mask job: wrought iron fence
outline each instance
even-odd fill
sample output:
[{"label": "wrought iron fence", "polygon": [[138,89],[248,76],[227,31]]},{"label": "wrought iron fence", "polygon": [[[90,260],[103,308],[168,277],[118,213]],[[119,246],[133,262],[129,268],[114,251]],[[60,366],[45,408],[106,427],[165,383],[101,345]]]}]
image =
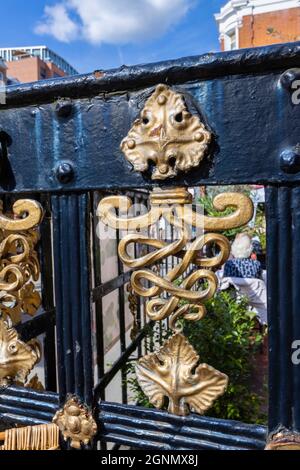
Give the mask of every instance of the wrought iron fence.
[{"label": "wrought iron fence", "polygon": [[[298,249],[299,225],[299,197],[298,130],[300,118],[299,107],[291,101],[292,83],[299,75],[299,43],[208,55],[146,66],[139,66],[75,77],[8,87],[5,102],[0,105],[0,151],[1,161],[0,190],[4,208],[0,215],[1,243],[1,283],[7,299],[2,300],[1,342],[10,345],[9,354],[26,351],[25,365],[11,369],[9,375],[0,359],[0,419],[3,427],[46,425],[54,420],[71,447],[91,448],[91,437],[104,448],[107,443],[155,449],[259,449],[265,447],[267,430],[271,437],[280,430],[271,446],[297,446],[299,427],[299,367],[291,361],[291,346],[300,337],[298,280],[300,269]],[[197,416],[174,416],[164,411],[144,409],[127,403],[126,363],[133,353],[139,358],[145,353],[144,342],[147,307],[141,299],[135,305],[136,336],[130,341],[126,330],[126,285],[131,277],[118,260],[114,278],[103,281],[101,269],[101,251],[96,234],[96,209],[103,198],[111,194],[129,194],[136,200],[148,200],[148,192],[155,188],[165,189],[172,200],[175,189],[202,185],[239,184],[262,184],[266,186],[269,341],[270,380],[269,385],[269,428]],[[116,291],[118,300],[119,357],[108,369],[105,360],[103,298]],[[41,348],[44,356],[45,391],[24,387],[26,379],[38,358]],[[163,119],[159,109],[172,101],[170,116],[172,133],[165,121],[153,129],[147,107],[156,106],[151,112]],[[121,377],[122,404],[110,403],[106,390],[119,373]],[[38,244],[41,281],[41,307],[31,281],[38,278],[38,260],[35,254],[37,225],[41,234]],[[183,129],[190,129],[191,122],[199,130],[187,141],[183,139]],[[179,152],[182,144],[193,147],[190,161]],[[12,325],[8,319],[7,308],[23,319]],[[154,154],[148,149],[155,138],[160,142],[160,150]],[[142,134],[143,156],[134,154]],[[163,279],[176,264],[168,265],[164,259]],[[69,425],[71,416],[77,424],[77,438]],[[133,291],[143,291],[135,274]],[[31,341],[42,335],[42,347]],[[170,156],[164,151],[171,141],[173,147]],[[174,258],[184,257],[184,253],[173,251]],[[49,447],[57,445],[54,436],[48,443]],[[34,314],[39,306],[39,312],[30,320],[26,314]],[[156,204],[157,193],[152,193],[152,203]],[[135,120],[146,105],[139,123]],[[172,289],[177,302],[179,290]],[[139,125],[145,125],[146,131],[140,131]]]}]

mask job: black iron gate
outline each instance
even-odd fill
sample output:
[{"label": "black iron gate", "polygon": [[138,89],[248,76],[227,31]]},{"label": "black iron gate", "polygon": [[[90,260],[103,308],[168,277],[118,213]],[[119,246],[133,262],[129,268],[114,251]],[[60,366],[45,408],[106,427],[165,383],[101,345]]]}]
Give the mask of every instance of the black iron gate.
[{"label": "black iron gate", "polygon": [[[3,338],[12,327],[19,334],[18,344],[32,344],[31,340],[42,334],[46,392],[20,386],[20,377],[14,376],[16,384],[4,383],[0,393],[0,422],[2,428],[50,423],[54,415],[67,402],[69,395],[78,397],[87,408],[74,401],[88,422],[90,409],[97,424],[97,436],[93,442],[109,443],[151,449],[264,449],[268,436],[279,430],[289,431],[287,443],[294,442],[300,429],[300,368],[291,361],[294,341],[300,340],[299,290],[300,256],[298,251],[300,233],[299,144],[300,108],[293,98],[296,81],[300,79],[300,44],[294,43],[284,45],[214,54],[143,66],[129,67],[70,78],[9,87],[0,110],[0,185],[3,201],[3,214],[11,213],[13,202],[28,199],[39,202],[44,212],[43,218],[36,213],[35,224],[26,226],[35,209],[24,205],[12,215],[0,216],[2,239],[21,230],[24,238],[37,223],[40,227],[39,257],[41,268],[42,314],[24,322],[24,299],[18,310],[21,317],[13,327],[2,319]],[[124,379],[126,362],[132,354],[142,356],[142,343],[148,327],[144,321],[144,303],[138,300],[136,319],[139,330],[132,342],[126,336],[124,305],[124,286],[131,277],[119,261],[117,277],[105,282],[101,281],[99,247],[95,233],[97,224],[96,209],[102,197],[119,191],[148,202],[147,191],[160,186],[171,191],[176,187],[242,184],[264,184],[266,189],[269,340],[269,428],[199,416],[175,416],[164,411],[147,409],[127,404],[127,390],[123,380],[122,404],[111,403],[105,393],[106,388],[120,371]],[[122,153],[120,144],[159,83],[183,96],[189,113],[200,118],[212,137],[204,159],[187,172],[178,171],[174,178],[161,179],[163,174],[176,168],[176,162],[169,160],[170,168],[161,165],[159,179],[152,179],[153,161],[146,172],[134,172]],[[107,371],[104,362],[102,297],[117,289],[119,304],[120,357]],[[0,281],[6,285],[15,282],[16,271],[5,271],[8,259],[18,266],[14,253],[3,248]],[[9,225],[6,218],[23,221],[23,225]],[[0,377],[5,379],[4,366],[0,363]],[[135,142],[127,142],[128,149],[134,150]],[[22,288],[29,279],[25,275]],[[178,116],[179,128],[183,116]]]}]

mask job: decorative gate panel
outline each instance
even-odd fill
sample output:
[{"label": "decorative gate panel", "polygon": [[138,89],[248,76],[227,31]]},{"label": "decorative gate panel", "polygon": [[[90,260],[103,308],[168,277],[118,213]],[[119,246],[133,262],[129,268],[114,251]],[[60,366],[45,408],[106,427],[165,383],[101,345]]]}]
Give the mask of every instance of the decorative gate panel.
[{"label": "decorative gate panel", "polygon": [[[208,55],[146,66],[140,66],[7,88],[6,103],[0,106],[0,189],[5,217],[0,215],[1,243],[0,287],[6,294],[5,302],[1,297],[0,345],[0,431],[6,430],[5,446],[12,435],[21,446],[55,448],[58,444],[56,430],[60,430],[61,446],[87,449],[108,443],[151,449],[263,449],[269,435],[277,434],[268,447],[297,447],[300,428],[300,368],[290,360],[295,342],[300,339],[299,294],[300,256],[297,252],[300,215],[299,190],[299,144],[300,108],[292,102],[293,82],[299,78],[300,44],[294,44]],[[180,332],[180,315],[191,321],[200,320],[204,312],[203,301],[214,293],[216,281],[212,268],[223,263],[228,255],[228,243],[218,230],[246,223],[251,216],[251,203],[242,196],[224,194],[218,198],[218,210],[234,206],[235,213],[227,218],[203,219],[206,234],[187,245],[187,221],[193,227],[197,218],[192,210],[183,211],[189,200],[188,186],[262,184],[266,186],[269,341],[269,428],[199,416],[226,387],[227,378],[206,364],[200,364]],[[101,282],[101,251],[97,236],[98,217],[115,228],[120,257],[115,278]],[[105,361],[103,298],[115,291],[118,298],[119,358],[108,367]],[[169,412],[127,405],[126,364],[133,354],[137,360],[140,384],[154,405],[159,408],[165,396],[169,396]],[[110,207],[117,208],[124,195],[146,203],[150,212],[141,214],[137,207],[129,222],[135,233],[126,238],[122,232],[129,225],[118,213],[119,227],[115,226]],[[174,333],[157,355],[144,340],[154,321],[170,318]],[[163,215],[181,231],[180,239],[154,240],[148,231],[149,213],[155,219]],[[39,358],[42,348],[46,390],[25,387],[26,380]],[[119,377],[122,382],[122,404],[110,403],[107,388]],[[199,259],[195,253],[209,241],[220,247],[216,257]],[[126,313],[129,308],[134,316],[134,330],[127,332]],[[207,279],[199,292],[191,287],[200,279]],[[159,260],[162,270],[160,275],[150,267]],[[206,384],[200,393],[197,387],[200,379]],[[127,249],[131,240],[137,243],[130,253]],[[16,425],[25,427],[25,431],[11,431]],[[140,241],[148,246],[146,252],[141,251]],[[161,213],[158,204],[164,198],[164,209]],[[170,360],[176,373],[170,373]],[[125,289],[131,278],[129,293]],[[36,377],[30,387],[38,385]],[[166,254],[174,258],[168,263]]]}]

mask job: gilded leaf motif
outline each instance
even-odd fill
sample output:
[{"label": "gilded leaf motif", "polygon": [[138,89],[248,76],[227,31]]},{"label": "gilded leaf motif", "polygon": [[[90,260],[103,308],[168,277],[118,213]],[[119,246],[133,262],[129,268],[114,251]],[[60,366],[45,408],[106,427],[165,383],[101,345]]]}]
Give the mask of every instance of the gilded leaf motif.
[{"label": "gilded leaf motif", "polygon": [[166,396],[169,401],[168,412],[179,415],[187,415],[190,410],[202,414],[211,407],[215,399],[224,393],[228,382],[228,377],[207,364],[198,364],[199,358],[195,351],[182,334],[177,333],[168,340],[159,351],[153,353],[143,357],[139,360],[136,367],[136,371],[139,383],[142,389],[154,406],[162,409]]},{"label": "gilded leaf motif", "polygon": [[35,288],[34,284],[31,282],[24,286],[24,287],[21,292],[21,307],[23,312],[31,316],[34,316],[41,304],[41,297],[39,293]]}]

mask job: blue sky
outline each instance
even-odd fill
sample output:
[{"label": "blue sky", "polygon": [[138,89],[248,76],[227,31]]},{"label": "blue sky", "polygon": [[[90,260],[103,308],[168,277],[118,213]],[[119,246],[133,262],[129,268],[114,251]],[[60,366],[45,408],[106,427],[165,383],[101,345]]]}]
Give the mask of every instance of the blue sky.
[{"label": "blue sky", "polygon": [[157,61],[219,50],[218,31],[213,15],[225,4],[225,0],[25,0],[1,1],[0,47],[10,47],[28,45],[47,45],[66,59],[81,73],[90,72],[96,69],[105,69],[117,67],[123,64],[127,65]]}]

